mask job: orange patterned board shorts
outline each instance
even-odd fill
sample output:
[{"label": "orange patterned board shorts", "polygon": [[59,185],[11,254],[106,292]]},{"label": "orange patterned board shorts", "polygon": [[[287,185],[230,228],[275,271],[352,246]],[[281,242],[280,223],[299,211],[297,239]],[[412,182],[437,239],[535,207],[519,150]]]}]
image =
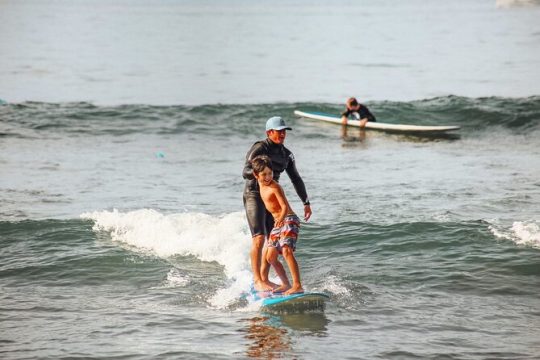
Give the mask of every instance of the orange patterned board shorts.
[{"label": "orange patterned board shorts", "polygon": [[294,251],[296,248],[296,244],[299,232],[300,220],[297,215],[291,214],[293,215],[287,215],[284,219],[282,227],[274,227],[271,232],[267,242],[267,246],[276,248],[281,255],[281,248],[286,245],[290,247]]}]

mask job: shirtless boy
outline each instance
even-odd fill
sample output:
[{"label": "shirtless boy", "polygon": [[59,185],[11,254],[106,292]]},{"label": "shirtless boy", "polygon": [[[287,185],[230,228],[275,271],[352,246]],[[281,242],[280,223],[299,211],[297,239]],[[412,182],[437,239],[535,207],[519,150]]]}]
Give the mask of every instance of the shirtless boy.
[{"label": "shirtless boy", "polygon": [[[273,290],[275,292],[284,292],[287,294],[301,293],[303,290],[300,279],[299,267],[294,255],[300,224],[300,220],[292,210],[281,187],[273,178],[272,164],[269,157],[262,155],[254,158],[251,162],[254,175],[258,183],[261,197],[266,208],[272,215],[274,219],[274,227],[269,235],[263,255],[269,264],[273,266],[282,283],[281,285]],[[278,259],[279,254],[282,254],[287,264],[291,274],[293,282],[291,287],[288,278],[282,264]],[[262,269],[260,274],[267,274],[268,272]],[[268,266],[263,260],[263,267]],[[269,279],[262,279],[265,281]]]}]

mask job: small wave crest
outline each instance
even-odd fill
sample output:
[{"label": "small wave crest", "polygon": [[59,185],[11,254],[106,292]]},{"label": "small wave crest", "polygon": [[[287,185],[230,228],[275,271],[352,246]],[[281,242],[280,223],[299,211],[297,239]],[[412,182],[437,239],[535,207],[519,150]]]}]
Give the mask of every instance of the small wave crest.
[{"label": "small wave crest", "polygon": [[[218,216],[212,216],[201,213],[187,213],[166,215],[151,209],[144,209],[127,212],[121,212],[116,209],[112,211],[98,211],[81,214],[80,218],[94,221],[93,230],[97,232],[106,232],[110,234],[112,240],[128,246],[132,250],[155,255],[164,258],[175,256],[194,256],[204,262],[216,262],[223,266],[225,274],[230,281],[228,287],[217,291],[209,300],[211,305],[220,308],[226,307],[237,300],[243,292],[248,291],[251,281],[251,274],[249,270],[249,260],[250,238],[243,213],[236,212]],[[184,276],[180,277],[174,272],[167,274],[168,284],[183,286],[190,280]]]},{"label": "small wave crest", "polygon": [[171,269],[170,269],[167,275],[166,282],[166,286],[169,287],[183,287],[190,283],[189,277],[188,277],[184,274],[181,273],[175,268]]},{"label": "small wave crest", "polygon": [[322,286],[322,291],[326,291],[331,293],[335,295],[348,296],[350,296],[351,292],[350,291],[345,285],[341,283],[341,281],[338,277],[334,275],[329,275],[326,279]]},{"label": "small wave crest", "polygon": [[535,247],[540,249],[540,227],[538,221],[515,221],[510,228],[500,228],[492,225],[488,229],[498,238],[506,239],[512,241],[519,245],[526,245]]}]

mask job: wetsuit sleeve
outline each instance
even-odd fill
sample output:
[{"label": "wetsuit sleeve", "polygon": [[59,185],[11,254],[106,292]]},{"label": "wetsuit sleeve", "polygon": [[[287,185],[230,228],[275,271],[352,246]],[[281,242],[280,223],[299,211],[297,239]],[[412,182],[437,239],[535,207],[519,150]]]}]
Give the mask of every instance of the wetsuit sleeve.
[{"label": "wetsuit sleeve", "polygon": [[375,116],[371,113],[367,107],[363,106],[362,106],[360,110],[360,118],[362,119],[366,118],[369,120],[367,121],[376,122],[376,120]]},{"label": "wetsuit sleeve", "polygon": [[342,112],[341,116],[344,117],[342,116],[349,117],[351,113],[352,112],[348,109],[347,109],[343,112]]},{"label": "wetsuit sleeve", "polygon": [[246,155],[245,165],[243,171],[242,175],[244,179],[248,180],[252,180],[254,179],[253,170],[250,161],[255,157],[259,155],[264,155],[265,153],[264,148],[262,144],[262,142],[256,142],[248,152]]},{"label": "wetsuit sleeve", "polygon": [[308,197],[305,185],[297,170],[295,163],[294,155],[291,153],[289,154],[290,160],[286,169],[287,174],[290,178],[295,190],[303,203],[306,204],[308,201]]}]

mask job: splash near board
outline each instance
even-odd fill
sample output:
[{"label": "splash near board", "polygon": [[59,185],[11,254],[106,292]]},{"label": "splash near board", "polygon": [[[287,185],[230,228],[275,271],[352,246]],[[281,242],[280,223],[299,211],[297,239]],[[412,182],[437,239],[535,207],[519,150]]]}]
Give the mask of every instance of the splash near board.
[{"label": "splash near board", "polygon": [[324,311],[325,303],[329,298],[327,294],[315,292],[307,292],[289,295],[279,294],[274,294],[269,291],[264,291],[260,292],[252,290],[249,298],[256,303],[260,301],[262,310],[277,312],[293,312],[316,311]]},{"label": "splash near board", "polygon": [[[432,126],[418,125],[396,124],[383,123],[378,121],[376,122],[367,122],[364,128],[375,130],[398,133],[421,134],[442,134],[451,131],[455,131],[461,128],[458,126]],[[295,110],[294,113],[295,115],[309,119],[316,120],[338,124],[342,124],[341,118],[333,115],[315,112],[306,112]],[[358,127],[360,126],[360,120],[348,120],[347,125]]]}]

